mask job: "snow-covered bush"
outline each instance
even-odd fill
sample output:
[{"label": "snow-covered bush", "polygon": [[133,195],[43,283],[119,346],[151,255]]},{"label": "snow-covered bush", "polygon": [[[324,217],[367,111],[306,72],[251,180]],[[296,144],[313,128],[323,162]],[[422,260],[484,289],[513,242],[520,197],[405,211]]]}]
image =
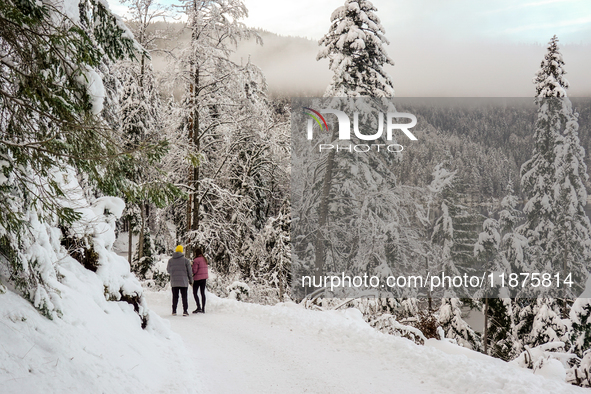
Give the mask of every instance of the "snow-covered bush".
[{"label": "snow-covered bush", "polygon": [[[564,381],[567,377],[567,369],[570,369],[573,362],[579,358],[575,355],[565,351],[565,343],[560,341],[550,342],[534,347],[525,346],[525,350],[514,360],[510,362],[524,368],[532,369],[534,373],[543,375],[549,378],[556,378]],[[575,373],[569,370],[569,375]]]},{"label": "snow-covered bush", "polygon": [[463,319],[461,315],[461,310],[462,302],[457,298],[443,298],[439,310],[438,317],[438,321],[445,334],[445,338],[455,339],[459,345],[467,347],[473,350],[479,350],[481,345],[480,338],[468,324]]},{"label": "snow-covered bush", "polygon": [[591,387],[591,348],[584,353],[583,357],[578,366],[576,365],[567,371],[567,382],[584,387]]},{"label": "snow-covered bush", "polygon": [[170,256],[163,255],[159,255],[154,258],[155,263],[151,266],[151,269],[147,271],[143,285],[150,289],[159,290],[165,288],[170,282],[170,276],[167,271],[167,266],[168,260]]},{"label": "snow-covered bush", "polygon": [[246,300],[249,296],[251,291],[249,286],[242,282],[236,281],[226,288],[229,293],[228,298],[237,300],[238,301],[242,301]]},{"label": "snow-covered bush", "polygon": [[419,345],[423,345],[426,340],[426,338],[420,330],[414,327],[402,324],[397,321],[395,317],[389,314],[384,314],[370,321],[369,324],[377,330],[384,333],[409,339]]},{"label": "snow-covered bush", "polygon": [[291,221],[289,201],[285,201],[278,215],[274,217],[270,217],[264,227],[247,247],[246,251],[240,264],[244,275],[254,282],[253,286],[257,288],[253,293],[260,293],[262,298],[272,297],[282,302],[285,296],[290,293],[291,265],[290,225]]}]

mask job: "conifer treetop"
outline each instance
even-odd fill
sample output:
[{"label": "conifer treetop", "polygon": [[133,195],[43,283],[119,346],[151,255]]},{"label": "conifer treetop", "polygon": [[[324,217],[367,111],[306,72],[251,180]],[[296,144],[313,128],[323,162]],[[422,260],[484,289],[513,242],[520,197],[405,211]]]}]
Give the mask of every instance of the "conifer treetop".
[{"label": "conifer treetop", "polygon": [[327,91],[327,95],[354,97],[360,96],[389,97],[394,95],[393,85],[390,77],[382,68],[386,64],[394,65],[393,61],[388,56],[382,44],[390,44],[384,35],[385,31],[379,19],[375,13],[377,9],[370,1],[362,0],[346,0],[344,5],[336,9],[331,16],[331,26],[328,33],[319,41],[319,45],[323,45],[316,59],[329,58],[329,67],[334,73],[333,80]]},{"label": "conifer treetop", "polygon": [[555,34],[548,44],[548,51],[541,63],[540,69],[536,73],[533,82],[536,86],[536,98],[557,97],[567,97],[566,91],[569,87],[569,83],[564,76],[566,72],[563,67],[565,63],[564,62],[558,46],[558,39]]}]

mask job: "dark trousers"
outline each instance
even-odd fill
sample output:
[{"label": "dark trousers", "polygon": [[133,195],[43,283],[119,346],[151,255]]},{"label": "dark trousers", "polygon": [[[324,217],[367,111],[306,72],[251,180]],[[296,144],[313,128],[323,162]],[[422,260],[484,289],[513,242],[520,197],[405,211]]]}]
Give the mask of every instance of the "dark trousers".
[{"label": "dark trousers", "polygon": [[[193,288],[193,293],[196,305],[197,305],[197,309],[200,310],[204,311],[205,309],[206,298],[205,294],[206,280],[208,279],[204,279],[200,280],[194,281]],[[201,297],[201,304],[198,297],[198,292],[200,289]]]},{"label": "dark trousers", "polygon": [[172,293],[173,297],[172,304],[172,313],[176,313],[178,303],[179,295],[179,290],[182,298],[183,308],[183,312],[188,312],[188,302],[187,295],[188,291],[187,287],[172,287]]}]

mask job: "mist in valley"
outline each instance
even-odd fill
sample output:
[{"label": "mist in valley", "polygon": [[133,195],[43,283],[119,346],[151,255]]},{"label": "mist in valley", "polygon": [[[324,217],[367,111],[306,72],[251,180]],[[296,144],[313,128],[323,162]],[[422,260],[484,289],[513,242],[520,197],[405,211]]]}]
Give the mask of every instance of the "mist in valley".
[{"label": "mist in valley", "polygon": [[[394,82],[397,97],[531,97],[534,93],[532,79],[546,50],[543,44],[524,44],[485,42],[453,42],[434,38],[428,42],[424,37],[414,40],[410,37],[401,37],[392,41],[386,48],[395,65],[386,67]],[[238,63],[250,61],[260,67],[266,78],[270,94],[274,96],[322,96],[332,77],[327,60],[316,61],[319,46],[317,41],[301,37],[285,36],[262,30],[256,30],[264,42],[261,46],[253,38],[239,42],[230,59]],[[570,84],[569,95],[573,97],[591,97],[591,80],[587,71],[591,68],[591,45],[577,44],[561,45]],[[166,27],[176,32],[173,39],[158,43],[163,50],[180,49],[188,45],[190,37],[182,23],[157,23],[156,28]],[[170,63],[164,52],[156,52],[152,54],[155,70],[165,77]]]}]

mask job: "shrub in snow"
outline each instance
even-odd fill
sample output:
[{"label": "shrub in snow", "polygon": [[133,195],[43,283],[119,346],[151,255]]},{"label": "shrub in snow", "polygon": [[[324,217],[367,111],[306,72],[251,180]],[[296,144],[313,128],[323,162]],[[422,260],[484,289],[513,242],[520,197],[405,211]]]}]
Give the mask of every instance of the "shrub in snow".
[{"label": "shrub in snow", "polygon": [[61,245],[65,247],[69,255],[82,264],[87,269],[91,271],[96,272],[98,268],[98,263],[99,257],[94,248],[91,240],[86,237],[81,238],[71,235],[67,227],[61,227],[63,239],[62,237]]},{"label": "shrub in snow", "polygon": [[561,341],[567,343],[570,339],[569,334],[571,322],[567,319],[561,319],[558,315],[556,311],[559,307],[555,299],[543,298],[537,299],[537,304],[534,310],[535,314],[528,340],[529,346],[534,346]]},{"label": "shrub in snow", "polygon": [[291,248],[290,239],[291,207],[288,200],[283,203],[280,213],[274,217],[270,217],[264,227],[247,247],[240,264],[243,274],[255,282],[257,287],[269,287],[276,290],[275,298],[280,302],[284,302],[284,296],[289,294],[291,278]]},{"label": "shrub in snow", "polygon": [[238,301],[244,301],[250,294],[250,287],[246,284],[242,282],[236,281],[229,285],[226,290],[229,292],[228,298],[237,300]]},{"label": "shrub in snow", "polygon": [[583,357],[578,366],[576,365],[572,368],[567,371],[567,381],[573,384],[578,385],[584,387],[591,387],[591,348],[584,353]]},{"label": "shrub in snow", "polygon": [[[138,242],[138,247],[132,261],[131,268],[134,273],[139,277],[137,278],[144,280],[151,276],[153,269],[154,271],[155,260],[153,255],[154,251],[154,247],[149,229],[146,229],[143,234],[143,242]],[[141,259],[140,256],[140,245],[142,248]]]},{"label": "shrub in snow", "polygon": [[419,345],[423,345],[426,339],[426,338],[420,330],[414,327],[402,324],[397,321],[395,317],[389,314],[384,314],[369,321],[370,325],[379,331],[384,333],[409,339]]},{"label": "shrub in snow", "polygon": [[[170,259],[170,256],[160,255],[155,258],[155,263],[147,273],[146,276],[146,280],[142,282],[147,287],[155,290],[159,290],[165,288],[170,282],[170,276],[167,271],[167,267],[168,259]],[[208,285],[209,288],[209,282]]]},{"label": "shrub in snow", "polygon": [[571,351],[582,357],[587,350],[591,348],[591,297],[591,275],[587,279],[584,291],[579,298],[576,299],[571,307],[569,316],[572,324],[570,336],[572,347]]},{"label": "shrub in snow", "polygon": [[456,340],[459,345],[475,350],[480,350],[481,345],[480,338],[462,318],[461,311],[462,302],[457,298],[443,298],[438,313],[438,321],[444,333],[446,338],[452,339]]},{"label": "shrub in snow", "polygon": [[437,338],[441,339],[443,337],[439,334],[443,332],[439,325],[437,317],[433,312],[429,311],[421,311],[417,316],[417,320],[413,325],[423,333],[426,338]]},{"label": "shrub in snow", "polygon": [[524,368],[532,369],[536,374],[540,374],[549,378],[556,378],[564,381],[566,378],[566,370],[570,368],[570,364],[577,358],[574,354],[565,352],[565,343],[559,341],[555,342],[550,342],[534,347],[525,346],[525,350],[514,360],[510,362]]}]

